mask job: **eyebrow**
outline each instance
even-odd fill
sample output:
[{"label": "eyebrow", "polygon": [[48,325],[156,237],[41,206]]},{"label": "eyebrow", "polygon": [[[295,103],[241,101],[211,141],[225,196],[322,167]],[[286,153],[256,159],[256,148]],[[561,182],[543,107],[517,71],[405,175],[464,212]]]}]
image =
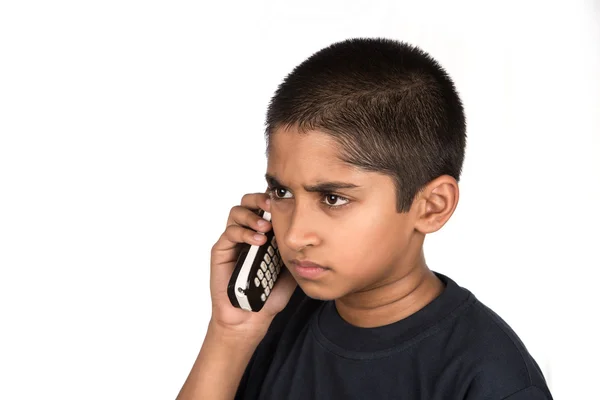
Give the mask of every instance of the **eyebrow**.
[{"label": "eyebrow", "polygon": [[[345,182],[336,181],[324,182],[313,185],[303,185],[304,190],[308,192],[325,193],[334,192],[341,189],[349,189],[358,188],[359,186],[355,184]],[[265,176],[267,183],[271,186],[286,188],[286,186],[281,184],[275,177],[267,173]]]}]

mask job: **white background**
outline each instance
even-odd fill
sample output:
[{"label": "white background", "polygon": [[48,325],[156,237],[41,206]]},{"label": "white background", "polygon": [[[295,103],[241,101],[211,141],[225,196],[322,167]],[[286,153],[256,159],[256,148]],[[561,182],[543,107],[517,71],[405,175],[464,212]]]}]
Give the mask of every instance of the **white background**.
[{"label": "white background", "polygon": [[229,209],[247,192],[264,191],[264,115],[269,98],[287,72],[311,54],[332,42],[358,36],[386,36],[418,45],[438,59],[454,79],[464,101],[468,120],[468,145],[458,209],[447,226],[427,239],[426,256],[431,268],[450,276],[502,316],[518,333],[543,370],[556,399],[598,398],[599,344],[597,284],[600,188],[600,3],[589,1],[504,2],[362,1],[306,1],[201,2],[197,1],[3,1],[0,11],[0,399],[168,399],[176,396],[201,346],[210,313],[208,288],[210,248],[223,230]]}]

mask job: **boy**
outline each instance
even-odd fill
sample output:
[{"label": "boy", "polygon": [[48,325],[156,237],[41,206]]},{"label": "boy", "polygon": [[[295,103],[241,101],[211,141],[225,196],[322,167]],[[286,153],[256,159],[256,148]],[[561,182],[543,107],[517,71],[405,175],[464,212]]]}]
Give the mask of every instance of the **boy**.
[{"label": "boy", "polygon": [[[462,167],[466,141],[464,109],[452,81],[439,64],[420,49],[396,41],[380,39],[355,39],[336,43],[314,54],[292,71],[276,91],[267,111],[267,194],[248,194],[230,213],[226,229],[211,251],[211,293],[213,313],[202,348],[178,399],[499,399],[519,400],[552,398],[540,369],[518,337],[502,319],[449,277],[429,269],[422,250],[425,236],[440,229],[454,213],[459,197],[458,182]],[[264,233],[273,228],[285,267],[262,311],[255,313],[232,307],[225,290],[236,260],[239,243],[264,244]],[[272,214],[272,224],[258,217],[255,210],[265,209]]]}]

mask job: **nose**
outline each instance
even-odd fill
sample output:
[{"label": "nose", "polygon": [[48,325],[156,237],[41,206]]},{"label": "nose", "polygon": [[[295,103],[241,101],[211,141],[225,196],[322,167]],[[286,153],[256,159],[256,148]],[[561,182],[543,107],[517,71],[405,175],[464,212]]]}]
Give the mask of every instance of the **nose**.
[{"label": "nose", "polygon": [[286,246],[296,252],[300,251],[306,247],[311,246],[315,246],[319,244],[320,240],[314,228],[316,225],[314,219],[314,212],[307,206],[302,207],[297,205],[291,214],[288,227],[283,239]]}]

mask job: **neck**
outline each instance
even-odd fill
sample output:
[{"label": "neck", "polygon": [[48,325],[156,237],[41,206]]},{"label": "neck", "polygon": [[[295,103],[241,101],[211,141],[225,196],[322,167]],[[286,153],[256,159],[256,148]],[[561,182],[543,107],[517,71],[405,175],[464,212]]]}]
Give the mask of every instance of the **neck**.
[{"label": "neck", "polygon": [[403,270],[404,272],[378,285],[350,294],[335,301],[337,311],[345,321],[355,326],[368,328],[386,325],[403,319],[417,312],[439,296],[444,289],[444,285],[439,279],[426,265],[422,250],[415,263],[408,269],[395,268],[396,271]]}]

